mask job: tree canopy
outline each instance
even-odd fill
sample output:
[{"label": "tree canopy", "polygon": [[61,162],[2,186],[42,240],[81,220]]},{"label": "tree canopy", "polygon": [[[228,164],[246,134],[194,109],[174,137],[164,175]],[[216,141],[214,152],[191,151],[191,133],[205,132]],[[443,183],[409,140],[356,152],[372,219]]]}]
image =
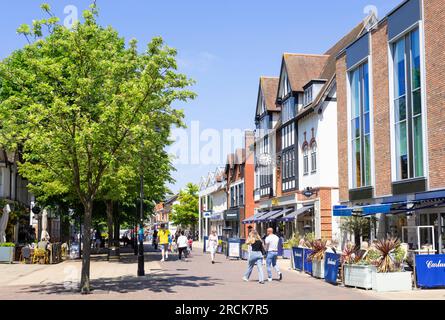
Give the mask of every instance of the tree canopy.
[{"label": "tree canopy", "polygon": [[176,101],[186,101],[195,97],[194,93],[187,89],[194,82],[182,74],[177,73],[176,50],[166,46],[161,38],[153,38],[144,51],[139,52],[136,39],[127,42],[111,27],[102,27],[97,22],[98,10],[94,4],[83,13],[83,20],[69,29],[58,23],[59,19],[52,14],[49,6],[45,4],[41,8],[49,14],[49,19],[35,20],[32,26],[23,25],[17,30],[28,39],[29,45],[14,52],[0,63],[0,145],[9,150],[20,150],[23,160],[19,165],[19,173],[30,181],[29,188],[42,200],[63,195],[71,195],[84,206],[84,250],[82,266],[81,291],[89,294],[89,237],[94,201],[103,198],[125,197],[135,191],[127,188],[142,173],[151,193],[163,192],[164,182],[170,178],[171,164],[163,149],[168,143],[171,127],[183,125],[183,112],[171,106]]},{"label": "tree canopy", "polygon": [[176,225],[179,225],[185,227],[194,227],[198,223],[199,219],[199,187],[192,183],[188,183],[185,189],[180,191],[178,198],[179,204],[174,204],[171,217],[172,222]]}]

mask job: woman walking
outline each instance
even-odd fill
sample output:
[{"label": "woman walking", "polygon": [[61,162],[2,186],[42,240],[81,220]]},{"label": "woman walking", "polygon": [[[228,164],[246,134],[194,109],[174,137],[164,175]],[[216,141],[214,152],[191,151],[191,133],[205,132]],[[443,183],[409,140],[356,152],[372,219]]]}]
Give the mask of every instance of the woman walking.
[{"label": "woman walking", "polygon": [[211,263],[214,264],[215,262],[215,256],[218,244],[218,238],[217,234],[215,230],[212,230],[208,240],[207,250],[210,252],[211,256]]},{"label": "woman walking", "polygon": [[243,278],[244,281],[248,282],[252,272],[255,265],[257,265],[259,277],[259,283],[264,285],[264,276],[262,267],[263,263],[264,250],[263,243],[257,231],[252,231],[249,235],[249,237],[246,243],[251,246],[252,250],[249,258],[247,270]]}]

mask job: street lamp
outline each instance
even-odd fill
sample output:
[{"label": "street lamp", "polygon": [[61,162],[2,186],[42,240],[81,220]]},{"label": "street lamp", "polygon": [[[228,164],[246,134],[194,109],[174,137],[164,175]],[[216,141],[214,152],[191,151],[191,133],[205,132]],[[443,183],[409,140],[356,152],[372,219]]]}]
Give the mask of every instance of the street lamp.
[{"label": "street lamp", "polygon": [[[143,236],[138,239],[139,240],[138,257],[138,269],[137,273],[139,277],[145,276],[144,263],[144,247]],[[144,181],[142,164],[143,162],[141,156],[141,164],[140,185],[140,219],[139,232],[143,227],[143,214],[144,208],[143,210],[144,192]],[[143,141],[142,143],[142,146],[141,153],[143,149]],[[139,234],[137,234],[136,237],[139,237]]]}]

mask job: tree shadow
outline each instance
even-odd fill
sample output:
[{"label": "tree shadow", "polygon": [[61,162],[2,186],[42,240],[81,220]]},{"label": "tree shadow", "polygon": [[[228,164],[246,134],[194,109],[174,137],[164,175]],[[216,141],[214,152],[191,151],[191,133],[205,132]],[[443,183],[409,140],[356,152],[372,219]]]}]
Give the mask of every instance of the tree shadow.
[{"label": "tree shadow", "polygon": [[[214,286],[222,283],[222,279],[218,279],[206,276],[202,277],[192,276],[186,276],[174,273],[164,273],[160,274],[151,274],[141,278],[137,277],[129,277],[103,278],[91,281],[92,294],[122,293],[141,292],[146,291],[154,293],[168,293],[173,294],[178,292],[181,287],[197,288]],[[45,295],[53,295],[74,294],[79,292],[68,283],[36,285],[21,290],[22,293],[31,293]]]}]

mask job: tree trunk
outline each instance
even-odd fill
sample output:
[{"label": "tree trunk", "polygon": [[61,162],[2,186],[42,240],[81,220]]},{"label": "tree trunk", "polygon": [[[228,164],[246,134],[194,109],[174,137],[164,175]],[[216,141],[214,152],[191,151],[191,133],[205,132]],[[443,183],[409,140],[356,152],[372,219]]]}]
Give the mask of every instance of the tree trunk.
[{"label": "tree trunk", "polygon": [[[114,246],[118,247],[119,249],[120,243],[120,229],[119,212],[119,208],[118,206],[118,210],[115,211],[113,216],[114,230]],[[118,205],[119,207],[119,204]]]},{"label": "tree trunk", "polygon": [[114,204],[113,201],[109,200],[107,201],[106,202],[107,219],[108,235],[108,249],[110,249],[114,244],[113,224],[113,208]]},{"label": "tree trunk", "polygon": [[90,201],[85,204],[84,222],[83,235],[82,233],[83,239],[82,238],[83,245],[82,268],[81,275],[81,279],[80,290],[82,294],[89,294],[91,289],[90,286],[90,264],[91,242],[91,235],[92,217],[93,201]]}]

